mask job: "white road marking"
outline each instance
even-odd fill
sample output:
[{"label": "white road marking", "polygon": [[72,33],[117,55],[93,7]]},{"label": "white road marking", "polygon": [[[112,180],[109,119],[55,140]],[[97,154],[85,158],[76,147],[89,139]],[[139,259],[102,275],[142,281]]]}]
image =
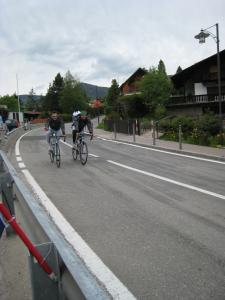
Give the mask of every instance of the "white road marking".
[{"label": "white road marking", "polygon": [[[71,148],[74,147],[72,145],[68,143],[61,140],[60,139],[61,142]],[[88,153],[88,155],[93,157],[97,158],[100,157],[94,154]]]},{"label": "white road marking", "polygon": [[20,168],[26,168],[25,164],[23,162],[19,162],[18,164]]},{"label": "white road marking", "polygon": [[225,196],[221,194],[216,193],[206,190],[187,184],[177,181],[170,179],[166,177],[161,176],[145,171],[135,168],[119,163],[115,162],[116,161],[107,160],[107,162],[132,171],[155,178],[180,186],[205,194],[218,198],[225,200]]},{"label": "white road marking", "polygon": [[[127,288],[112,272],[102,261],[75,230],[55,206],[47,196],[36,181],[31,174],[26,168],[20,171],[22,171],[26,179],[30,185],[33,191],[39,200],[42,205],[46,210],[51,217],[53,221],[65,238],[74,249],[90,271],[99,281],[104,289],[108,291],[112,299],[131,300],[137,299],[134,296]],[[15,150],[16,156],[20,155],[19,146],[22,137],[28,133],[26,133],[17,140]],[[66,143],[67,145],[72,147],[70,144]]]},{"label": "white road marking", "polygon": [[19,155],[18,157],[16,157],[17,162],[18,162],[22,161],[22,159]]},{"label": "white road marking", "polygon": [[128,145],[129,146],[143,149],[151,151],[159,152],[171,155],[183,157],[198,160],[215,163],[225,165],[225,162],[223,161],[219,161],[211,159],[204,158],[196,156],[189,155],[178,153],[176,153],[164,150],[156,149],[151,148],[139,145],[132,144],[124,142],[117,141],[109,139],[105,139],[105,138],[98,137],[98,139],[100,139],[104,141],[107,141],[112,142],[116,144]]}]

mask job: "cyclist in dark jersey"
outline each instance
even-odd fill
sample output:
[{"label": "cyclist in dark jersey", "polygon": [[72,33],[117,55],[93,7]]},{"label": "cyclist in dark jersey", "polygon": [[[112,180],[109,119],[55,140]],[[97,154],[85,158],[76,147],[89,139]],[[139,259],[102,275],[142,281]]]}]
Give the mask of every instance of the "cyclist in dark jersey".
[{"label": "cyclist in dark jersey", "polygon": [[47,141],[49,145],[49,151],[50,149],[50,137],[54,131],[55,133],[56,131],[56,135],[59,139],[62,134],[65,135],[65,128],[64,123],[62,119],[59,115],[58,112],[54,111],[55,112],[52,112],[51,116],[48,120],[47,125],[46,123],[45,129],[47,130],[47,134],[46,135]]},{"label": "cyclist in dark jersey", "polygon": [[93,127],[92,123],[90,119],[87,115],[85,111],[75,111],[73,114],[72,132],[73,141],[73,145],[75,146],[78,134],[81,133],[84,129],[86,125],[91,136],[91,140],[93,137]]}]

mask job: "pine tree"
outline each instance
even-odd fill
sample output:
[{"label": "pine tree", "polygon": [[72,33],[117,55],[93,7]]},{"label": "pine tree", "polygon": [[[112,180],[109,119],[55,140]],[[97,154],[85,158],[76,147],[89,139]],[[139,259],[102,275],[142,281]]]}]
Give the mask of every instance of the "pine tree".
[{"label": "pine tree", "polygon": [[113,78],[111,86],[108,91],[108,93],[106,97],[106,102],[107,106],[112,107],[110,108],[113,108],[111,109],[116,111],[117,109],[116,110],[118,103],[118,101],[117,101],[120,94],[120,91],[119,86],[115,78],[114,80]]},{"label": "pine tree", "polygon": [[166,68],[164,62],[160,59],[158,66],[158,71],[163,73],[166,74],[168,74],[166,72]]},{"label": "pine tree", "polygon": [[60,111],[59,98],[64,86],[64,81],[62,76],[58,73],[55,78],[52,84],[50,84],[46,95],[44,98],[43,105],[45,111]]}]

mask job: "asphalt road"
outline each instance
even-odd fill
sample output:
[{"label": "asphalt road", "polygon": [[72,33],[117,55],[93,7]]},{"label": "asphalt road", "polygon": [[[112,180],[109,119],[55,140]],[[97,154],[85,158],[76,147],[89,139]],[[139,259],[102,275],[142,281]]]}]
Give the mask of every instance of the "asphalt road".
[{"label": "asphalt road", "polygon": [[[104,262],[138,299],[225,299],[225,171],[225,165],[213,162],[172,155],[99,139],[88,142],[89,152],[96,156],[90,156],[86,166],[82,166],[79,161],[73,161],[70,147],[61,142],[62,162],[61,168],[57,168],[55,164],[51,164],[47,152],[47,148],[43,128],[31,132],[20,141],[20,150],[23,161],[30,172],[52,201],[81,236]],[[68,138],[67,142],[72,143]]]}]

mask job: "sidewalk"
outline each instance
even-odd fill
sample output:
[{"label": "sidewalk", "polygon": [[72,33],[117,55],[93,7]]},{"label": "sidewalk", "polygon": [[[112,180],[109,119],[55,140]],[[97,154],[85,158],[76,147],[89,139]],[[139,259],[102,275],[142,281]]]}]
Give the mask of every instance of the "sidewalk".
[{"label": "sidewalk", "polygon": [[[149,131],[140,136],[136,135],[135,138],[135,143],[147,146],[153,148],[166,150],[174,152],[177,152],[185,154],[193,155],[220,160],[225,160],[225,148],[216,148],[182,143],[182,150],[179,150],[179,143],[177,142],[167,141],[156,139],[156,145],[153,144],[152,132]],[[98,136],[103,138],[110,139],[114,140],[115,138],[114,132],[110,132],[95,128],[94,132],[95,136]],[[133,135],[118,133],[116,135],[116,140],[125,142],[134,143]]]}]

